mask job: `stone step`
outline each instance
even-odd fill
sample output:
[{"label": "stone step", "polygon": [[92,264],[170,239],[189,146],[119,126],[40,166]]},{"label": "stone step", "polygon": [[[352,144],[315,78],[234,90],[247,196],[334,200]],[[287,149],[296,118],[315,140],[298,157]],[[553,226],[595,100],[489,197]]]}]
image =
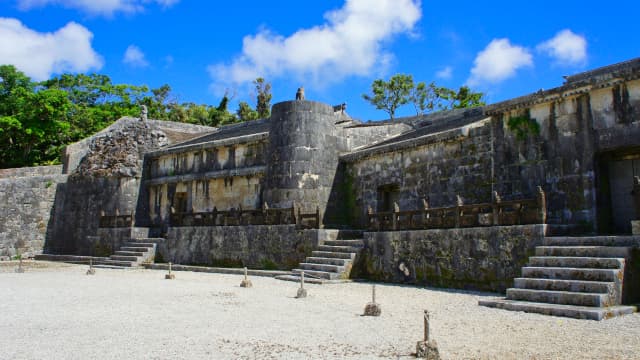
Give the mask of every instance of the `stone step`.
[{"label": "stone step", "polygon": [[116,255],[112,255],[111,254],[110,259],[120,261],[138,262],[138,257],[136,256],[132,256]]},{"label": "stone step", "polygon": [[[281,280],[295,282],[299,283],[300,281],[300,276],[298,275],[291,274],[289,275],[280,275],[275,277],[276,279]],[[305,273],[305,285],[306,283],[317,284],[323,284],[329,280],[327,279],[311,278],[306,276],[306,271]]]},{"label": "stone step", "polygon": [[618,269],[595,269],[573,268],[549,267],[522,267],[522,277],[529,278],[556,279],[593,281],[614,282],[622,277],[622,270]]},{"label": "stone step", "polygon": [[536,267],[561,267],[584,268],[607,269],[620,269],[624,267],[625,262],[625,258],[608,258],[586,257],[571,257],[549,256],[537,256],[529,258],[529,266]]},{"label": "stone step", "polygon": [[103,269],[118,269],[122,270],[125,269],[129,269],[132,267],[128,266],[109,265],[102,264],[98,264],[93,266],[94,268]]},{"label": "stone step", "polygon": [[531,302],[502,299],[497,299],[493,300],[480,300],[478,305],[514,311],[522,311],[530,313],[535,313],[547,315],[567,317],[580,319],[603,320],[636,312],[635,306],[614,306],[603,308],[588,307],[571,305],[551,304]]},{"label": "stone step", "polygon": [[119,251],[115,251],[113,255],[122,256],[131,256],[140,257],[144,255],[144,253],[142,252],[135,251],[131,251],[117,250]]},{"label": "stone step", "polygon": [[126,242],[121,246],[128,247],[136,247],[153,248],[155,245],[155,243],[148,242],[150,243],[144,242],[138,242],[128,241],[130,242]]},{"label": "stone step", "polygon": [[338,278],[340,274],[333,272],[329,272],[313,270],[297,269],[293,269],[292,271],[294,275],[300,274],[303,270],[305,274],[305,282],[308,276],[310,278],[316,277],[315,278],[332,280]]},{"label": "stone step", "polygon": [[358,239],[362,239],[364,232],[363,230],[340,230],[338,234],[338,240]]},{"label": "stone step", "polygon": [[155,237],[139,237],[135,238],[130,239],[135,242],[140,242],[153,243],[166,241],[166,239],[165,238]]},{"label": "stone step", "polygon": [[324,245],[331,246],[345,246],[358,249],[364,247],[364,242],[360,239],[354,240],[350,239],[348,240],[331,240],[325,241]]},{"label": "stone step", "polygon": [[122,246],[121,248],[120,246],[120,251],[124,251],[137,252],[144,253],[150,251],[151,247],[146,247],[128,246]]},{"label": "stone step", "polygon": [[312,251],[312,256],[316,257],[335,258],[344,259],[348,259],[353,260],[357,254],[353,253],[333,252],[331,251]]},{"label": "stone step", "polygon": [[324,264],[341,266],[345,266],[350,260],[350,259],[335,258],[323,257],[307,257],[304,261],[309,263]]},{"label": "stone step", "polygon": [[349,253],[356,253],[360,250],[359,248],[355,248],[351,246],[336,246],[322,245],[318,247],[319,252],[320,251],[334,252]]},{"label": "stone step", "polygon": [[535,248],[535,256],[552,256],[575,257],[602,257],[625,258],[630,256],[631,248],[627,247],[592,246],[539,246]]},{"label": "stone step", "polygon": [[332,265],[326,264],[322,264],[305,262],[299,264],[299,268],[305,270],[305,271],[309,270],[327,272],[339,273],[344,271],[346,267],[342,266]]},{"label": "stone step", "polygon": [[545,237],[542,243],[546,246],[613,246],[617,247],[630,246],[640,246],[640,236],[594,236],[590,237]]},{"label": "stone step", "polygon": [[514,288],[543,290],[564,291],[573,292],[596,293],[605,293],[610,294],[614,292],[615,288],[615,284],[611,282],[601,282],[593,281],[571,280],[549,279],[526,278],[514,278]]},{"label": "stone step", "polygon": [[94,265],[108,265],[122,267],[131,267],[135,265],[134,263],[130,261],[114,260],[97,260],[99,261],[94,261]]},{"label": "stone step", "polygon": [[560,291],[527,289],[511,288],[506,291],[506,298],[510,300],[514,300],[545,303],[583,306],[602,307],[606,307],[616,305],[609,295],[610,294],[596,293],[587,293]]}]

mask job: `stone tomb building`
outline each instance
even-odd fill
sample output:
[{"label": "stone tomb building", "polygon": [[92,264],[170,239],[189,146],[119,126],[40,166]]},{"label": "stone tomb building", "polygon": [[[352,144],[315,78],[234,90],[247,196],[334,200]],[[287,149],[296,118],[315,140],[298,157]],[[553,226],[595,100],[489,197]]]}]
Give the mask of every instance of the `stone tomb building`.
[{"label": "stone tomb building", "polygon": [[[640,237],[632,236],[632,223],[640,217],[640,182],[634,191],[634,177],[640,176],[640,58],[567,77],[561,86],[487,106],[365,124],[346,115],[345,106],[332,106],[302,99],[274,104],[270,118],[215,128],[199,127],[148,120],[124,119],[91,138],[67,148],[62,178],[55,178],[56,194],[42,239],[29,248],[4,237],[21,218],[0,225],[0,252],[9,255],[16,251],[83,256],[109,256],[134,239],[148,239],[157,249],[156,260],[185,264],[283,269],[300,268],[317,277],[350,277],[502,292],[524,273],[532,255],[546,251],[537,247],[561,239],[583,245],[609,239],[609,245],[625,247],[627,264],[636,263]],[[623,269],[627,286],[616,302],[638,302],[638,276],[629,265]],[[341,246],[349,249],[348,262],[327,261]],[[10,184],[20,181],[13,177],[0,180],[0,195],[7,198]],[[11,218],[11,209],[1,208]]]}]

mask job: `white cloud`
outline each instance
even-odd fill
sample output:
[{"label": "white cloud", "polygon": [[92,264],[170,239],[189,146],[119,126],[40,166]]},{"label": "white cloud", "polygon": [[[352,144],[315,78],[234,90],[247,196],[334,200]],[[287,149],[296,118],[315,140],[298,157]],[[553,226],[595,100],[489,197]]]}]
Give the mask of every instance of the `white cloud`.
[{"label": "white cloud", "polygon": [[452,77],[453,73],[453,69],[451,66],[447,66],[442,69],[436,72],[436,77],[442,79],[449,79]]},{"label": "white cloud", "polygon": [[126,50],[122,61],[126,64],[135,67],[146,67],[149,65],[145,58],[145,56],[141,49],[135,45],[129,45]]},{"label": "white cloud", "polygon": [[526,48],[510,44],[510,40],[506,39],[494,39],[485,49],[478,53],[474,62],[474,66],[471,71],[471,75],[467,81],[467,85],[474,86],[483,83],[497,83],[513,76],[518,69],[533,65],[532,55]]},{"label": "white cloud", "polygon": [[50,78],[52,73],[69,72],[85,72],[91,69],[100,69],[103,63],[102,59],[94,50],[91,45],[93,34],[86,28],[74,22],[70,22],[55,32],[49,33],[40,33],[25,26],[17,19],[5,18],[0,18],[0,62],[13,65],[35,80],[44,80]]},{"label": "white cloud", "polygon": [[566,29],[557,33],[555,37],[538,45],[536,49],[547,54],[556,60],[559,64],[566,65],[580,65],[585,63],[587,58],[587,42],[585,38],[572,32],[571,30]]},{"label": "white cloud", "polygon": [[324,85],[339,81],[349,76],[367,76],[389,64],[392,55],[384,49],[384,41],[402,33],[410,34],[421,15],[420,0],[347,0],[342,8],[325,14],[326,23],[306,29],[302,29],[287,37],[275,34],[266,29],[260,30],[257,34],[244,36],[242,53],[229,63],[219,63],[211,65],[208,69],[214,81],[214,88],[224,88],[228,85],[245,84],[260,76],[271,79],[282,76],[295,76],[301,81],[309,81],[316,85]]},{"label": "white cloud", "polygon": [[33,8],[44,7],[48,5],[60,5],[67,8],[77,9],[90,14],[95,15],[112,16],[115,12],[132,13],[143,11],[146,4],[151,3],[156,3],[164,8],[169,7],[179,2],[181,0],[18,0],[18,7],[23,10],[28,10]]}]

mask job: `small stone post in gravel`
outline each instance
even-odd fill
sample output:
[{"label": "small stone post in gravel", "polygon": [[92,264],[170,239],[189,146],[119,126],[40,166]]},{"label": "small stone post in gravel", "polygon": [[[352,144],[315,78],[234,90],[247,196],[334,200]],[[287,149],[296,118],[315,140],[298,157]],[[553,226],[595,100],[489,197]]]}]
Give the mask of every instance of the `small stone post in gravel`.
[{"label": "small stone post in gravel", "polygon": [[171,270],[172,264],[173,263],[169,262],[168,274],[165,275],[165,279],[175,279],[175,275],[171,273]]},{"label": "small stone post in gravel", "polygon": [[15,269],[15,272],[18,273],[24,273],[24,270],[22,264],[22,257],[20,257],[19,260],[18,268]]},{"label": "small stone post in gravel", "polygon": [[245,288],[250,288],[252,287],[252,283],[247,277],[247,267],[244,267],[244,278],[239,286]]},{"label": "small stone post in gravel", "polygon": [[92,260],[90,257],[89,262],[89,268],[86,273],[86,275],[95,275],[95,269],[93,267]]},{"label": "small stone post in gravel", "polygon": [[301,271],[300,275],[301,279],[300,283],[300,287],[297,292],[296,298],[306,298],[307,296],[307,292],[305,288],[304,290],[304,271]]},{"label": "small stone post in gravel", "polygon": [[424,312],[424,340],[417,343],[416,350],[416,357],[421,358],[425,358],[431,360],[440,360],[437,344],[435,340],[430,340],[429,312],[426,309]]},{"label": "small stone post in gravel", "polygon": [[381,309],[380,305],[376,303],[376,290],[375,283],[372,288],[372,301],[366,305],[364,312],[364,316],[380,316],[381,314]]}]

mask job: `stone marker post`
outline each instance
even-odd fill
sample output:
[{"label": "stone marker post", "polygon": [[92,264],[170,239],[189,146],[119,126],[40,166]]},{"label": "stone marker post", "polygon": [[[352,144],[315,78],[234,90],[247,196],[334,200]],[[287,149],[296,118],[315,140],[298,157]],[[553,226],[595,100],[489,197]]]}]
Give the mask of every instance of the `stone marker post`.
[{"label": "stone marker post", "polygon": [[376,303],[376,288],[375,283],[372,288],[372,301],[365,306],[364,315],[365,316],[380,316],[381,314],[381,309],[380,305]]},{"label": "stone marker post", "polygon": [[304,271],[301,271],[300,276],[301,281],[300,282],[300,287],[297,292],[296,298],[306,298],[307,296],[307,292],[305,288],[304,290]]},{"label": "stone marker post", "polygon": [[95,275],[95,269],[93,268],[92,259],[91,257],[89,260],[89,268],[86,273],[86,275]]},{"label": "stone marker post", "polygon": [[244,278],[241,283],[240,286],[240,287],[247,288],[251,288],[252,286],[252,282],[248,279],[247,274],[247,267],[244,267]]},{"label": "stone marker post", "polygon": [[175,279],[175,275],[171,273],[172,268],[172,264],[173,263],[169,262],[168,274],[165,275],[165,279]]},{"label": "stone marker post", "polygon": [[15,269],[15,272],[18,273],[24,273],[24,270],[22,264],[22,257],[20,257],[19,260],[18,268]]},{"label": "stone marker post", "polygon": [[439,360],[440,358],[438,349],[437,344],[434,340],[430,340],[430,327],[429,322],[430,318],[428,310],[424,310],[424,340],[417,343],[416,352],[416,357],[429,359],[432,360]]}]

